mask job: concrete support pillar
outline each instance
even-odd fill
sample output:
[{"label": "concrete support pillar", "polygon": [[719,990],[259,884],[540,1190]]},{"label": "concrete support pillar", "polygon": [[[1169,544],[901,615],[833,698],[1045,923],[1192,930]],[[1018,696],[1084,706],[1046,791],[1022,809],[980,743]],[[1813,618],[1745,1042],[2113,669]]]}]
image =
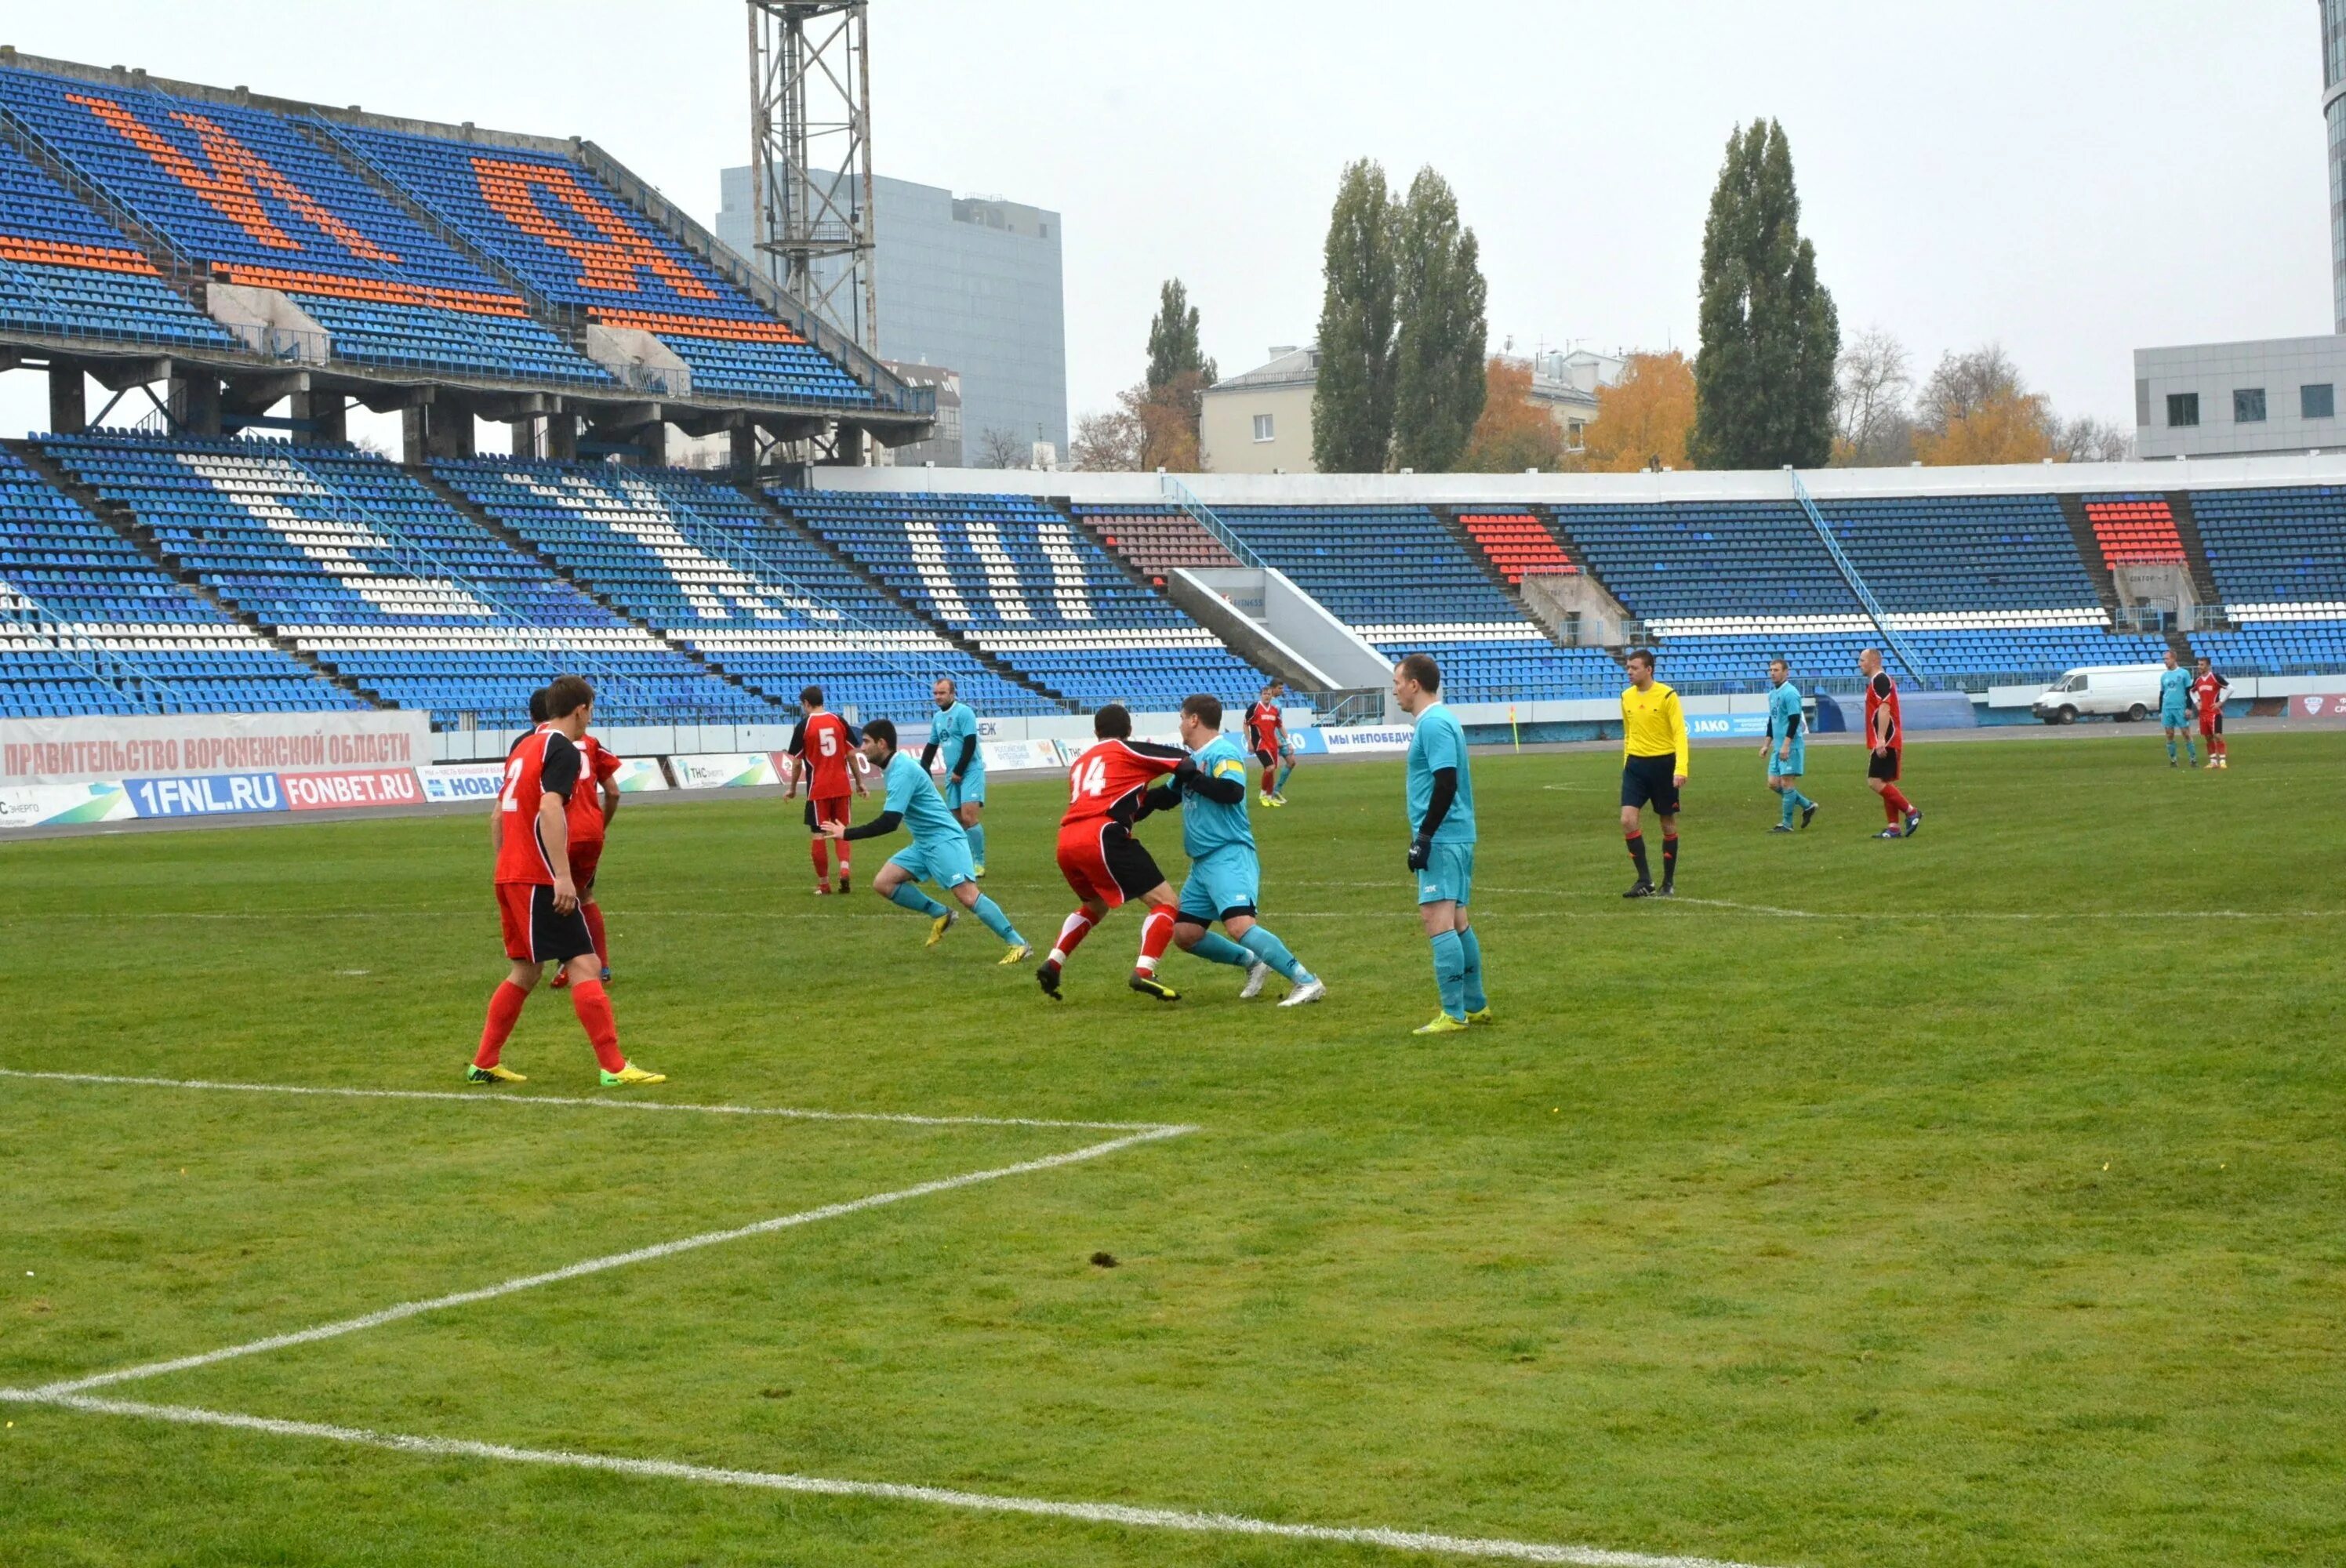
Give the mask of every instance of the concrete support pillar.
[{"label": "concrete support pillar", "polygon": [[474,421],[469,408],[453,402],[427,403],[403,411],[403,460],[408,463],[424,463],[435,459],[468,458],[474,455]]},{"label": "concrete support pillar", "polygon": [[218,377],[193,370],[176,369],[169,384],[168,403],[172,418],[185,433],[200,436],[219,436],[221,433],[221,387]]},{"label": "concrete support pillar", "polygon": [[291,396],[290,417],[298,422],[310,422],[311,429],[295,428],[291,436],[296,444],[337,444],[347,441],[347,401],[343,393],[330,392],[297,392]]},{"label": "concrete support pillar", "polygon": [[544,417],[545,438],[541,455],[551,461],[568,462],[576,461],[579,421],[576,413],[564,410]]},{"label": "concrete support pillar", "polygon": [[509,422],[511,455],[517,459],[535,459],[542,455],[543,431],[546,416],[525,416]]},{"label": "concrete support pillar", "polygon": [[733,481],[738,484],[748,484],[755,479],[758,458],[758,433],[754,426],[744,425],[730,431],[730,469]]},{"label": "concrete support pillar", "polygon": [[87,426],[86,380],[80,362],[56,358],[51,361],[48,372],[49,412],[48,431],[60,434],[71,434],[82,433]]}]

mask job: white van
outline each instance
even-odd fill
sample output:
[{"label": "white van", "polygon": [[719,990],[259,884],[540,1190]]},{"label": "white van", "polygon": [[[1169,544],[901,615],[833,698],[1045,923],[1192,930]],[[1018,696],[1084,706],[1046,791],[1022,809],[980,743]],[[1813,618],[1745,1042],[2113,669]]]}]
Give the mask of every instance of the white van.
[{"label": "white van", "polygon": [[2070,670],[2034,703],[2034,714],[2045,724],[2070,724],[2084,717],[2107,717],[2122,721],[2142,721],[2157,715],[2160,703],[2159,682],[2163,666],[2140,665],[2115,667],[2090,667]]}]

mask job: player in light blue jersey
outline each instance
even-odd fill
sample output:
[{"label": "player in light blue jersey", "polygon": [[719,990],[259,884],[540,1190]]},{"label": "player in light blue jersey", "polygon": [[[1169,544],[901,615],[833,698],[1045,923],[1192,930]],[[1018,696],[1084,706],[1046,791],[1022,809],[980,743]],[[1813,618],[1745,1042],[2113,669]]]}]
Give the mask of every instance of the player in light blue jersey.
[{"label": "player in light blue jersey", "polygon": [[925,772],[942,753],[947,774],[941,789],[944,803],[964,830],[970,844],[974,875],[982,880],[986,873],[985,832],[982,820],[985,793],[985,775],[979,721],[972,709],[959,699],[952,677],[939,677],[933,686],[933,697],[939,712],[919,764]]},{"label": "player in light blue jersey", "polygon": [[[1246,759],[1238,746],[1220,731],[1223,706],[1210,694],[1187,697],[1180,713],[1180,733],[1196,766],[1196,778],[1176,780],[1170,777],[1143,795],[1142,812],[1178,808],[1184,814],[1184,843],[1192,867],[1181,891],[1173,938],[1178,946],[1201,959],[1245,969],[1249,974],[1239,997],[1253,999],[1274,970],[1291,983],[1280,1006],[1315,1003],[1326,995],[1326,988],[1257,917],[1260,867],[1248,811]],[[1228,935],[1215,934],[1209,928],[1219,919]]]},{"label": "player in light blue jersey", "polygon": [[874,891],[892,902],[927,916],[933,921],[927,945],[935,946],[956,921],[955,913],[922,892],[917,883],[926,879],[949,892],[1008,945],[1001,964],[1016,964],[1032,956],[1032,950],[997,904],[976,886],[967,836],[939,794],[925,768],[897,748],[897,731],[892,721],[882,717],[865,725],[862,748],[868,760],[882,770],[885,794],[883,811],[871,821],[852,828],[833,820],[819,826],[834,841],[880,837],[903,825],[912,832],[913,843],[891,857],[872,881]]},{"label": "player in light blue jersey", "polygon": [[2198,768],[2197,752],[2190,728],[2192,714],[2192,672],[2185,668],[2174,649],[2170,647],[2165,655],[2164,667],[2159,675],[2160,717],[2171,768],[2178,766],[2178,741],[2180,738],[2192,768]]},{"label": "player in light blue jersey", "polygon": [[1407,761],[1406,804],[1412,837],[1407,863],[1416,881],[1422,924],[1430,941],[1442,1012],[1413,1033],[1434,1035],[1492,1021],[1484,984],[1480,944],[1469,919],[1476,830],[1471,770],[1462,727],[1439,697],[1441,676],[1437,663],[1428,655],[1413,654],[1402,659],[1395,670],[1393,690],[1396,702],[1416,722]]},{"label": "player in light blue jersey", "polygon": [[1807,829],[1820,806],[1803,794],[1799,787],[1805,771],[1805,742],[1807,731],[1801,693],[1790,679],[1787,661],[1780,657],[1770,661],[1769,676],[1771,685],[1765,753],[1768,788],[1780,796],[1781,820],[1770,832],[1791,833],[1795,813],[1799,812],[1800,829]]}]

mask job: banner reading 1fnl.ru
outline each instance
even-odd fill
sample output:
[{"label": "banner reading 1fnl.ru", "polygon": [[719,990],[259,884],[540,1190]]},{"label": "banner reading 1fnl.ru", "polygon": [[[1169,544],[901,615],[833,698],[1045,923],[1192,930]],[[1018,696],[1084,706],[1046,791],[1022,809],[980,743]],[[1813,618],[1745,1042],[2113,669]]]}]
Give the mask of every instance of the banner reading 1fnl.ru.
[{"label": "banner reading 1fnl.ru", "polygon": [[138,778],[416,768],[431,763],[428,714],[410,710],[0,720],[0,787],[80,783]]}]

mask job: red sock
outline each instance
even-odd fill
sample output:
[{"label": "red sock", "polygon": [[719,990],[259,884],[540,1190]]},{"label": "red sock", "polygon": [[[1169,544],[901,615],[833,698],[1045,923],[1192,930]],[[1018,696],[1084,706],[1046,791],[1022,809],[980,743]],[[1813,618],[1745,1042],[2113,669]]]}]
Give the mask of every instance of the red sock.
[{"label": "red sock", "polygon": [[1888,784],[1883,790],[1882,799],[1889,820],[1892,825],[1896,825],[1902,816],[1911,810],[1911,803],[1895,784]]},{"label": "red sock", "polygon": [[474,1060],[475,1066],[489,1067],[499,1064],[502,1049],[518,1021],[528,995],[527,991],[508,980],[502,983],[490,1000],[480,1046]]},{"label": "red sock", "polygon": [[843,883],[852,878],[849,851],[845,841],[841,841],[838,846],[838,871],[840,879]]},{"label": "red sock", "polygon": [[586,902],[582,904],[582,911],[601,966],[606,969],[610,968],[610,951],[608,947],[604,919],[598,902]]},{"label": "red sock", "polygon": [[1094,922],[1090,915],[1079,909],[1067,916],[1048,959],[1051,963],[1062,964],[1093,928]]},{"label": "red sock", "polygon": [[1136,966],[1137,972],[1153,975],[1172,937],[1175,922],[1174,911],[1162,905],[1152,907],[1142,926],[1140,952]]},{"label": "red sock", "polygon": [[617,1073],[627,1065],[627,1059],[619,1048],[614,1014],[606,991],[598,980],[591,979],[576,983],[569,988],[575,1011],[590,1041],[598,1063],[604,1071]]},{"label": "red sock", "polygon": [[817,836],[811,840],[811,854],[819,882],[827,881],[829,873],[828,846],[830,841],[826,836]]}]

